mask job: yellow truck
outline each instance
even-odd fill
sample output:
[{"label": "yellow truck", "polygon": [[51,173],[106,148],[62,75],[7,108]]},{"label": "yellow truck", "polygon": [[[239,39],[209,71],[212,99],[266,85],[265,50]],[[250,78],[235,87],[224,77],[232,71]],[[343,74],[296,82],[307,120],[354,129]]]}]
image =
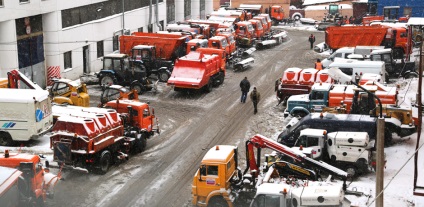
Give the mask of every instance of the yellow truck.
[{"label": "yellow truck", "polygon": [[53,99],[53,102],[59,104],[65,104],[85,107],[89,107],[89,103],[90,99],[87,89],[86,85],[79,80],[59,79],[55,79],[53,84],[49,91],[50,95]]},{"label": "yellow truck", "polygon": [[[246,141],[246,168],[243,172],[238,166],[238,151],[237,147],[226,145],[218,145],[210,149],[205,155],[202,160],[199,168],[194,175],[192,183],[192,204],[195,206],[209,207],[214,206],[226,206],[230,207],[237,206],[248,206],[251,201],[255,196],[257,183],[264,179],[263,174],[268,174],[268,167],[261,167],[260,155],[261,149],[266,148],[274,150],[281,155],[285,156],[288,160],[278,160],[279,164],[275,166],[281,179],[285,179],[291,176],[297,179],[312,181],[317,181],[320,176],[318,173],[322,171],[343,180],[343,190],[346,190],[346,185],[347,173],[324,162],[318,162],[300,152],[295,151],[275,141],[260,135],[256,135]],[[343,206],[332,203],[315,203],[306,206],[322,206],[328,204],[327,206]],[[341,198],[344,196],[342,192],[336,196]],[[258,151],[255,157],[255,147]],[[308,196],[303,195],[303,200]],[[324,200],[329,200],[324,196]],[[317,169],[317,171],[308,169]],[[299,206],[293,204],[290,206]],[[269,174],[276,174],[271,172]]]}]

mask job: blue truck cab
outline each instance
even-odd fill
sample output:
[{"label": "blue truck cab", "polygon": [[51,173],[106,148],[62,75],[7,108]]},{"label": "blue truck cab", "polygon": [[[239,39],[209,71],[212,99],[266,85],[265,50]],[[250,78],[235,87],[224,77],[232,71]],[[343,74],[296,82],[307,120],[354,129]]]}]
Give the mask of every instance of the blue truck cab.
[{"label": "blue truck cab", "polygon": [[294,95],[288,98],[287,102],[287,106],[283,116],[287,117],[289,114],[293,116],[300,116],[302,117],[306,115],[311,111],[320,111],[323,107],[327,107],[329,104],[329,91],[333,88],[333,84],[329,83],[315,83],[312,87],[310,94]]}]

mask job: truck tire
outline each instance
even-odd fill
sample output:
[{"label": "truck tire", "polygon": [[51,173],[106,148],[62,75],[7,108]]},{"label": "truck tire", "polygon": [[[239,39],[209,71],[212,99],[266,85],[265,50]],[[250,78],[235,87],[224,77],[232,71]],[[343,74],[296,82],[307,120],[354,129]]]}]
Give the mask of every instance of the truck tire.
[{"label": "truck tire", "polygon": [[111,154],[108,150],[104,150],[101,154],[98,165],[99,167],[99,174],[103,174],[102,175],[107,173],[109,169],[111,161]]},{"label": "truck tire", "polygon": [[228,204],[222,196],[216,196],[212,197],[209,201],[207,206],[210,207],[228,207]]},{"label": "truck tire", "polygon": [[353,177],[357,176],[358,172],[357,168],[353,165],[348,165],[347,167],[346,165],[345,171],[347,172],[348,176]]},{"label": "truck tire", "polygon": [[136,149],[135,152],[138,153],[140,153],[144,151],[146,147],[147,143],[146,134],[144,133],[142,133],[140,139],[137,139],[136,142],[136,147],[135,145]]},{"label": "truck tire", "polygon": [[0,146],[12,146],[14,144],[13,140],[10,135],[9,133],[5,132],[0,132]]},{"label": "truck tire", "polygon": [[100,86],[106,85],[107,86],[112,85],[116,82],[115,78],[108,74],[107,74],[103,76],[102,76],[100,80],[99,79]]},{"label": "truck tire", "polygon": [[167,82],[170,77],[170,73],[169,75],[168,71],[162,70],[160,71],[158,71],[158,77],[159,81],[163,82]]},{"label": "truck tire", "polygon": [[205,92],[209,93],[210,91],[211,93],[213,86],[213,82],[211,77],[208,82],[204,87]]},{"label": "truck tire", "polygon": [[220,84],[221,86],[224,82],[225,78],[225,74],[223,72],[219,72],[221,73],[219,79]]},{"label": "truck tire", "polygon": [[418,78],[418,74],[414,72],[410,72],[405,75],[404,76],[405,79]]},{"label": "truck tire", "polygon": [[131,90],[135,90],[134,89],[138,91],[136,92],[140,95],[144,92],[146,91],[146,87],[144,86],[140,83],[135,83],[130,86]]}]

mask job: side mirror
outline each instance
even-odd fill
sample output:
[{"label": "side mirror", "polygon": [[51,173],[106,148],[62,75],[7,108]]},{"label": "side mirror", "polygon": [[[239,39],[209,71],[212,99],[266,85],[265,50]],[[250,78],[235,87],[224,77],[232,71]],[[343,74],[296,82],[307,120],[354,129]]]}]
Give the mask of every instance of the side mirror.
[{"label": "side mirror", "polygon": [[203,165],[201,167],[200,165],[199,171],[200,175],[199,180],[202,181],[202,175],[205,176],[206,176],[206,167],[207,166]]}]

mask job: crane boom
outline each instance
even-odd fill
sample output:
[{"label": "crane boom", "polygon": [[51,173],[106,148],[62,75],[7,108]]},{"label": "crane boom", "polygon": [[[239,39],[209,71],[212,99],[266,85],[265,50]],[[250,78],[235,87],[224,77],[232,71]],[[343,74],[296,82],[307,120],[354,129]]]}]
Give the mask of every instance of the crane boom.
[{"label": "crane boom", "polygon": [[[342,180],[346,180],[348,176],[346,172],[322,161],[317,161],[313,159],[308,157],[304,154],[300,152],[295,151],[290,148],[275,141],[258,134],[249,139],[246,143],[247,150],[246,150],[248,162],[250,170],[257,170],[260,162],[260,148],[267,148],[271,149],[288,157],[293,159],[293,161],[298,162],[310,167],[320,170],[324,171],[334,176],[341,178]],[[258,154],[257,163],[254,157],[254,147],[258,148]]]}]

